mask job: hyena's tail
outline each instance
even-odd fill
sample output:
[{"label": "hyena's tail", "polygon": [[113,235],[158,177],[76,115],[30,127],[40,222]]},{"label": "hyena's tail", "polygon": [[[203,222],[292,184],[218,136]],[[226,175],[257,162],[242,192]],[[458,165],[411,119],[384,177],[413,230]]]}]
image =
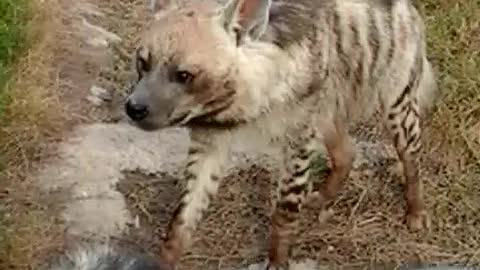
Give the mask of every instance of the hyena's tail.
[{"label": "hyena's tail", "polygon": [[422,75],[417,91],[417,98],[420,111],[421,118],[425,119],[429,118],[440,96],[440,92],[432,66],[429,60],[424,57],[423,64],[423,70]]},{"label": "hyena's tail", "polygon": [[108,245],[91,245],[78,248],[77,250],[66,255],[59,259],[53,267],[47,268],[49,270],[129,270],[166,270],[169,268],[161,264],[157,260],[143,254],[131,252],[124,252],[116,249]]}]

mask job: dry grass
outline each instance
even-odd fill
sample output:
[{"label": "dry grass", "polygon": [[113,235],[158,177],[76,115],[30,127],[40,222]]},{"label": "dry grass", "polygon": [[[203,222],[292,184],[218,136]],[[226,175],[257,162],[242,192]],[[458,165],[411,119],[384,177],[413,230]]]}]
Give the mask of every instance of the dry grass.
[{"label": "dry grass", "polygon": [[473,0],[468,0],[460,2],[447,0],[439,1],[423,1],[424,12],[427,16],[427,22],[429,55],[433,62],[438,74],[440,86],[443,93],[441,102],[435,115],[433,126],[438,133],[448,140],[449,150],[455,149],[457,156],[475,160],[471,165],[480,166],[480,132],[478,128],[480,116],[480,79],[478,75],[480,70],[480,23],[478,19],[480,15],[480,2]]},{"label": "dry grass", "polygon": [[56,18],[55,1],[51,0],[51,7],[47,4],[31,5],[33,15],[29,22],[29,44],[34,44],[16,64],[16,71],[13,77],[6,86],[5,92],[9,99],[2,118],[2,126],[0,130],[0,146],[2,150],[2,160],[5,167],[19,171],[28,170],[30,163],[38,159],[37,154],[46,138],[52,138],[54,134],[60,130],[62,121],[63,109],[58,99],[58,86],[56,82],[55,55],[58,51],[57,46],[56,33],[60,23]]},{"label": "dry grass", "polygon": [[31,1],[29,6],[31,16],[27,22],[28,35],[26,41],[32,47],[17,58],[11,78],[6,85],[3,95],[8,96],[8,102],[4,108],[0,130],[0,178],[2,182],[2,188],[0,192],[0,269],[33,269],[43,258],[44,252],[57,242],[58,223],[47,208],[47,203],[43,201],[35,189],[25,179],[26,174],[31,170],[32,163],[38,161],[48,141],[58,138],[65,122],[63,118],[63,108],[58,99],[58,86],[56,82],[55,55],[58,51],[56,32],[61,24],[57,9],[58,5],[57,0],[49,0],[42,3]]},{"label": "dry grass", "polygon": [[[32,17],[28,21],[28,40],[33,46],[17,59],[14,73],[6,86],[5,93],[9,98],[2,116],[2,124],[0,128],[0,177],[2,184],[0,191],[0,269],[35,269],[51,256],[51,252],[61,248],[63,244],[63,225],[58,216],[58,205],[52,204],[56,194],[38,194],[38,189],[27,179],[27,175],[33,171],[40,161],[44,160],[51,154],[50,143],[61,139],[74,123],[86,120],[88,112],[84,111],[83,96],[90,85],[90,80],[97,75],[97,63],[89,58],[88,51],[78,47],[78,42],[75,38],[76,14],[71,14],[64,8],[70,6],[69,1],[53,0],[30,1]],[[101,3],[114,29],[123,29],[118,23],[132,20],[123,16],[129,12],[132,5],[131,1],[123,3],[103,1]],[[118,72],[103,70],[109,74],[99,74],[119,76]],[[123,71],[127,66],[122,66]]]}]

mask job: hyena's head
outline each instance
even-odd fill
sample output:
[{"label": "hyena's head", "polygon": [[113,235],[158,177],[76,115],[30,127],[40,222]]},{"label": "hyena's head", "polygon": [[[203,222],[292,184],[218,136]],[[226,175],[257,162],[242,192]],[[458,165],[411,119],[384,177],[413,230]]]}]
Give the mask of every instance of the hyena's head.
[{"label": "hyena's head", "polygon": [[[231,0],[223,4],[210,0],[194,0],[168,3],[165,7],[164,0],[162,10],[156,14],[156,19],[144,35],[136,50],[136,67],[139,79],[125,105],[126,112],[135,125],[144,130],[156,130],[167,126],[198,124],[209,122],[235,122],[239,119],[229,119],[224,115],[234,115],[234,113],[224,113],[235,107],[238,102],[244,102],[247,89],[242,71],[248,68],[238,62],[245,62],[245,55],[241,53],[243,44],[257,40],[265,31],[268,21],[268,14],[271,0]],[[217,116],[222,114],[222,120]]]}]

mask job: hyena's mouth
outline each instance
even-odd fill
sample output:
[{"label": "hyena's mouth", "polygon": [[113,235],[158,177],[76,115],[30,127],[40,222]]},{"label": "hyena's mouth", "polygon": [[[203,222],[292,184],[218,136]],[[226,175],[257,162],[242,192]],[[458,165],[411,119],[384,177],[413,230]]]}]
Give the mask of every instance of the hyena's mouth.
[{"label": "hyena's mouth", "polygon": [[144,131],[155,131],[159,129],[160,127],[152,123],[148,122],[137,122],[129,119],[128,121],[130,125],[134,125],[133,126],[138,128]]},{"label": "hyena's mouth", "polygon": [[183,114],[175,117],[169,117],[169,126],[181,126],[186,125],[191,118],[191,113],[189,112],[187,112]]}]

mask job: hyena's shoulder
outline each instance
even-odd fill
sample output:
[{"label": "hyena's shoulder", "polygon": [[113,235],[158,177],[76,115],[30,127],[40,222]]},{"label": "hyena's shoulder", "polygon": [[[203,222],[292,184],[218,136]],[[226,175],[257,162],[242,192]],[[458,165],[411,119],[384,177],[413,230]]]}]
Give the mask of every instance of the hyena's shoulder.
[{"label": "hyena's shoulder", "polygon": [[325,15],[333,9],[336,3],[336,0],[327,0],[323,1],[309,0],[299,0],[295,1],[283,0],[273,0],[269,16],[269,21],[268,28],[263,38],[265,40],[274,43],[280,47],[286,49],[293,45],[297,45],[307,40],[313,40],[316,36],[316,32],[325,20]]}]

